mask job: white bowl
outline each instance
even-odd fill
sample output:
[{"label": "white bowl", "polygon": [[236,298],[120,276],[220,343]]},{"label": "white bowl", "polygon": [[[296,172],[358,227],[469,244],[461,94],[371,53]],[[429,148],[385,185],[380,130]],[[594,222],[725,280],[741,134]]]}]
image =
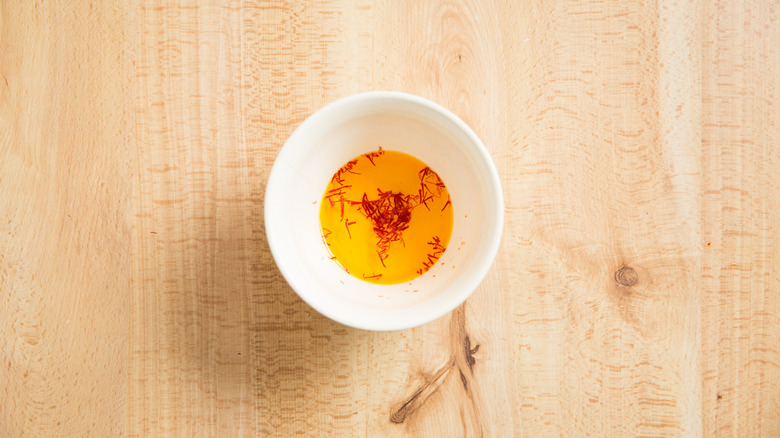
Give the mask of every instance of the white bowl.
[{"label": "white bowl", "polygon": [[[368,330],[396,330],[414,327],[434,320],[450,312],[467,299],[486,275],[497,253],[503,226],[503,197],[496,169],[482,142],[462,120],[443,107],[420,97],[403,93],[379,91],[353,95],[327,105],[306,119],[291,135],[281,150],[270,173],[265,196],[265,226],[270,249],[283,276],[301,298],[320,313],[345,325]],[[453,233],[448,247],[436,266],[412,281],[394,285],[377,285],[352,277],[331,260],[321,238],[319,220],[320,201],[332,176],[343,164],[361,154],[376,150],[380,146],[386,150],[401,151],[417,157],[437,172],[449,190],[454,214]]]}]

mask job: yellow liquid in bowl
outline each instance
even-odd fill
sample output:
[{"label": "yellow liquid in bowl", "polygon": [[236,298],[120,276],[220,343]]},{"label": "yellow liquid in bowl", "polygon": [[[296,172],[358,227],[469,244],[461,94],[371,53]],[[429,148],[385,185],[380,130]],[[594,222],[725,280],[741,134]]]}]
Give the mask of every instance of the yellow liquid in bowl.
[{"label": "yellow liquid in bowl", "polygon": [[437,262],[449,244],[453,225],[453,210],[448,190],[437,174],[424,163],[411,155],[395,151],[385,151],[380,148],[375,152],[361,155],[345,164],[334,175],[325,191],[320,208],[320,222],[323,239],[334,261],[354,277],[377,284],[395,284],[411,280],[423,274]]}]

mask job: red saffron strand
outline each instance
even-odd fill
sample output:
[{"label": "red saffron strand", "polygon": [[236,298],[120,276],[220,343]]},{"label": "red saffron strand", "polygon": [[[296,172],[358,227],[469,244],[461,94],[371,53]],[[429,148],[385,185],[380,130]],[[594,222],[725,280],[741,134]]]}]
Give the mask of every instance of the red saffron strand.
[{"label": "red saffron strand", "polygon": [[337,192],[343,189],[352,187],[352,185],[342,185],[338,187],[330,190],[327,192],[330,193]]},{"label": "red saffron strand", "polygon": [[[332,198],[336,196],[339,196],[344,197],[342,196],[346,193],[345,192],[338,191],[338,192],[331,193],[325,197],[330,200]],[[340,191],[340,188],[339,189]]]},{"label": "red saffron strand", "polygon": [[433,252],[426,255],[427,260],[422,263],[422,267],[417,273],[421,275],[425,272],[432,268],[440,258],[442,254],[446,251],[446,247],[441,244],[441,238],[438,236],[433,236],[431,241],[427,242],[428,244],[432,246]]},{"label": "red saffron strand", "polygon": [[371,162],[372,165],[376,166],[376,165],[373,159],[374,158],[384,155],[384,151],[380,146],[376,152],[371,152],[363,155]]},{"label": "red saffron strand", "polygon": [[348,221],[348,218],[345,223],[346,228],[348,233],[349,238],[351,239],[351,233],[349,229],[349,226],[354,224],[356,223],[355,221],[351,222]]}]

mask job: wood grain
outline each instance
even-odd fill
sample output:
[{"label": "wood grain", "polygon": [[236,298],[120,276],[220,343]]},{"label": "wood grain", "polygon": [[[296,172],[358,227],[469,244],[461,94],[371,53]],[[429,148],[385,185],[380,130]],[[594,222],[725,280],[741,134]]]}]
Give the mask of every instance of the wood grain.
[{"label": "wood grain", "polygon": [[[0,0],[0,436],[617,436],[780,436],[780,243],[778,85],[780,66],[778,6],[771,1],[588,0],[584,1],[215,1],[23,2],[19,5]],[[276,269],[265,239],[263,192],[273,159],[292,130],[317,108],[344,95],[379,89],[404,91],[430,98],[455,111],[483,139],[499,170],[507,206],[502,247],[492,270],[473,296],[452,314],[417,329],[384,334],[350,329],[322,317],[296,296]]]},{"label": "wood grain", "polygon": [[132,137],[131,85],[127,15],[124,10],[78,2],[0,2],[0,437],[37,436],[116,436],[123,433],[127,355],[131,251],[130,242]]},{"label": "wood grain", "polygon": [[523,29],[506,63],[509,77],[522,77],[526,82],[507,103],[512,145],[504,159],[508,217],[504,245],[505,255],[498,262],[511,319],[513,378],[510,382],[520,401],[513,413],[516,430],[531,436],[697,436],[701,435],[700,274],[700,115],[698,64],[700,45],[696,27],[683,25],[698,20],[695,4],[659,2],[555,3],[527,7],[501,17],[525,17],[517,28]]},{"label": "wood grain", "polygon": [[780,436],[780,260],[777,253],[780,248],[780,176],[780,109],[777,104],[780,90],[780,7],[772,2],[735,3],[714,0],[704,7],[703,50],[702,94],[704,102],[702,120],[703,189],[702,254],[703,322],[703,393],[704,433],[709,436]]}]

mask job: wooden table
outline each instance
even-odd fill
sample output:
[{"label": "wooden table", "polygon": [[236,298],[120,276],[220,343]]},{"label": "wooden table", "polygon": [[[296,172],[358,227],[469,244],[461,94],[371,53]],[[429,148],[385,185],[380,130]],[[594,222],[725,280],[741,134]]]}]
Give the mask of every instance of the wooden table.
[{"label": "wooden table", "polygon": [[[507,437],[594,436],[780,436],[780,6],[773,0],[643,1],[225,1],[0,1],[0,436],[488,436]],[[415,330],[379,334],[348,328],[320,316],[295,295],[275,267],[264,234],[263,197],[270,166],[289,133],[314,110],[339,97],[375,89],[407,91],[438,101],[462,117],[485,142],[499,170],[506,200],[506,224],[498,259],[479,289],[455,313]]]}]

